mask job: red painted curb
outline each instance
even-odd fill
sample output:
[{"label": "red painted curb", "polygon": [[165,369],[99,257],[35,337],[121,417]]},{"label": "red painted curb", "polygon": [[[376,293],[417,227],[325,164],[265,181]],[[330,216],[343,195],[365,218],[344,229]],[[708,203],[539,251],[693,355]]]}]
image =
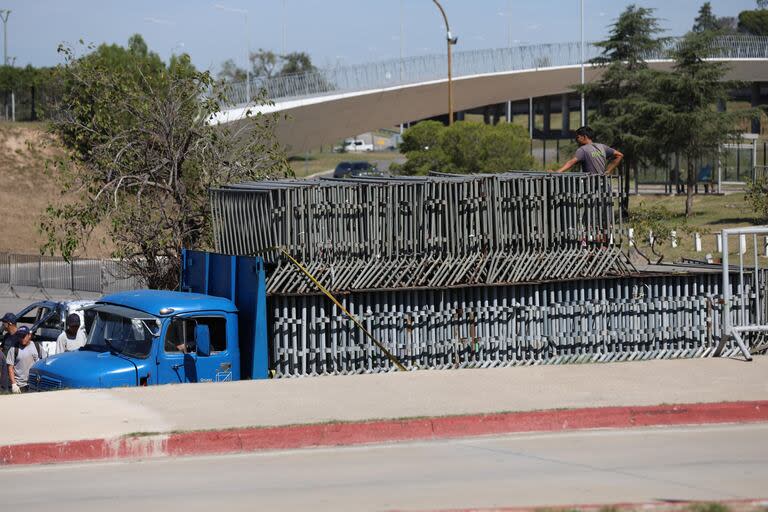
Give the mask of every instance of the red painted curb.
[{"label": "red painted curb", "polygon": [[570,409],[392,420],[300,425],[209,431],[199,431],[141,436],[125,436],[117,438],[0,446],[0,465],[55,463],[91,460],[233,453],[254,451],[419,440],[440,439],[526,432],[546,432],[601,428],[624,428],[669,425],[768,422],[768,401],[751,401],[698,404]]},{"label": "red painted curb", "polygon": [[[691,505],[702,505],[716,503],[734,509],[764,508],[767,500],[758,498],[743,499],[720,500],[710,501],[662,501],[630,502],[590,504],[547,505],[532,507],[507,507],[444,509],[436,509],[428,512],[535,512],[539,511],[560,512],[578,511],[583,512],[598,512],[610,509],[621,511],[635,511],[639,510],[648,511],[663,511],[667,512],[682,511],[690,512]],[[389,512],[397,512],[395,509]]]}]

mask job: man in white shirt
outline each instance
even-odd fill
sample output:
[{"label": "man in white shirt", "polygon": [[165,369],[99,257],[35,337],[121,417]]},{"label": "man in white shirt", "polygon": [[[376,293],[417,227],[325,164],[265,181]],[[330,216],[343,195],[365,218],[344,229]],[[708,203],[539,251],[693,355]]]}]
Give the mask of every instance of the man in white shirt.
[{"label": "man in white shirt", "polygon": [[74,313],[68,315],[66,321],[66,328],[58,337],[56,343],[56,353],[59,354],[65,352],[73,351],[77,350],[86,343],[86,338],[85,331],[80,328],[80,319],[78,315]]}]

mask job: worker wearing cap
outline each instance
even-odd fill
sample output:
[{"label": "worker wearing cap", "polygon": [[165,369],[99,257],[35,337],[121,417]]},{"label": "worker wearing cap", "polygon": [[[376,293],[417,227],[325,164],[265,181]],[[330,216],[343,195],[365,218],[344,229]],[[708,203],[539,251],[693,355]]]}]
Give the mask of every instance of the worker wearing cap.
[{"label": "worker wearing cap", "polygon": [[14,393],[21,393],[27,390],[29,371],[33,364],[39,360],[46,357],[45,351],[38,343],[32,343],[32,334],[27,326],[21,326],[17,330],[14,336],[15,346],[9,349],[6,358],[11,385],[11,391]]},{"label": "worker wearing cap", "polygon": [[0,320],[4,331],[0,340],[0,391],[10,391],[10,382],[7,365],[5,364],[6,354],[11,345],[12,338],[17,330],[17,321],[16,316],[12,313],[9,312],[4,314]]},{"label": "worker wearing cap", "polygon": [[56,343],[56,354],[78,350],[78,349],[86,344],[86,336],[84,330],[79,328],[81,324],[79,315],[72,313],[66,317],[66,328],[58,337]]},{"label": "worker wearing cap", "polygon": [[17,321],[16,316],[12,313],[9,312],[4,314],[0,321],[2,325],[5,332],[0,340],[0,349],[7,351],[9,347],[10,342],[10,338],[16,333],[17,327]]}]

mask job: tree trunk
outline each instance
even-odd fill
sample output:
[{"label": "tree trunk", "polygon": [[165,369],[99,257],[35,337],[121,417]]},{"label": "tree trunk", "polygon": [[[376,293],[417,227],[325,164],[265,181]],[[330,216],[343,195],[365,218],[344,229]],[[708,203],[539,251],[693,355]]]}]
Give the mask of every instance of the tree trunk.
[{"label": "tree trunk", "polygon": [[34,85],[33,85],[30,90],[31,96],[31,116],[30,120],[33,121],[37,121],[36,106],[36,89]]},{"label": "tree trunk", "polygon": [[690,218],[693,213],[693,195],[697,177],[695,171],[694,159],[690,155],[687,159],[687,183],[685,213],[686,218]]}]

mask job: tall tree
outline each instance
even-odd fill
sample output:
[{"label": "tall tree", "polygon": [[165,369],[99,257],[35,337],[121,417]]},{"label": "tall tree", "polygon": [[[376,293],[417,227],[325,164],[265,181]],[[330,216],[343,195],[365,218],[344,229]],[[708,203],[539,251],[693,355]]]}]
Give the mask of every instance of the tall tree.
[{"label": "tall tree", "polygon": [[281,57],[283,64],[279,75],[284,75],[301,73],[312,72],[318,69],[312,64],[310,56],[304,52],[293,52],[282,56]]},{"label": "tall tree", "polygon": [[717,154],[722,144],[737,138],[739,131],[739,121],[756,113],[749,111],[718,112],[713,106],[719,101],[727,99],[727,91],[734,85],[724,81],[728,69],[726,64],[709,60],[713,38],[717,35],[711,32],[690,32],[673,52],[675,62],[673,72],[658,75],[650,90],[656,102],[665,106],[653,119],[653,131],[658,150],[669,154],[677,152],[685,157],[687,172],[686,218],[693,214],[693,194],[698,174],[698,163]]},{"label": "tall tree", "polygon": [[738,28],[740,32],[748,33],[753,35],[764,36],[768,35],[768,9],[761,8],[757,10],[742,11],[738,17]]},{"label": "tall tree", "polygon": [[222,63],[222,67],[218,74],[219,79],[235,82],[241,82],[246,80],[247,76],[246,70],[239,67],[237,65],[233,59],[228,59]]},{"label": "tall tree", "polygon": [[277,68],[281,58],[279,55],[269,50],[260,49],[256,52],[252,52],[249,57],[252,68],[252,76],[257,77],[270,78],[277,74]]},{"label": "tall tree", "polygon": [[[277,76],[317,71],[317,69],[313,64],[309,55],[304,52],[294,52],[283,55],[277,54],[269,50],[260,49],[250,54],[249,59],[251,67],[251,77],[271,78]],[[229,59],[223,63],[218,76],[226,80],[235,81],[242,81],[246,79],[246,70],[238,67],[233,60]]]},{"label": "tall tree", "polygon": [[[637,171],[639,164],[658,158],[653,139],[649,135],[650,120],[662,108],[647,96],[648,84],[653,82],[658,72],[649,69],[645,60],[662,50],[666,40],[656,37],[662,30],[652,9],[629,5],[610,28],[609,39],[596,44],[604,50],[594,62],[605,67],[601,79],[583,89],[587,96],[597,100],[599,106],[595,117],[590,123],[598,135],[601,141],[622,151],[625,157],[622,163],[621,171],[624,177],[625,197],[628,198],[630,171]],[[624,216],[628,215],[628,199],[621,205]]]},{"label": "tall tree", "polygon": [[284,155],[274,136],[276,117],[257,115],[237,127],[217,126],[213,121],[226,98],[208,73],[196,71],[185,56],[177,57],[167,66],[139,44],[130,44],[128,50],[114,45],[101,47],[94,52],[78,57],[71,48],[61,47],[66,63],[58,70],[64,89],[59,114],[51,127],[69,150],[70,159],[55,162],[55,167],[64,189],[61,203],[49,206],[42,228],[49,238],[43,250],[61,253],[69,259],[83,246],[96,225],[105,225],[116,249],[113,256],[124,259],[129,274],[142,277],[152,288],[174,288],[178,283],[180,250],[186,247],[211,247],[210,207],[207,189],[231,182],[283,175],[287,170]]},{"label": "tall tree", "polygon": [[697,16],[694,21],[693,32],[715,31],[719,29],[718,21],[716,17],[713,13],[711,4],[708,0],[700,8]]}]

